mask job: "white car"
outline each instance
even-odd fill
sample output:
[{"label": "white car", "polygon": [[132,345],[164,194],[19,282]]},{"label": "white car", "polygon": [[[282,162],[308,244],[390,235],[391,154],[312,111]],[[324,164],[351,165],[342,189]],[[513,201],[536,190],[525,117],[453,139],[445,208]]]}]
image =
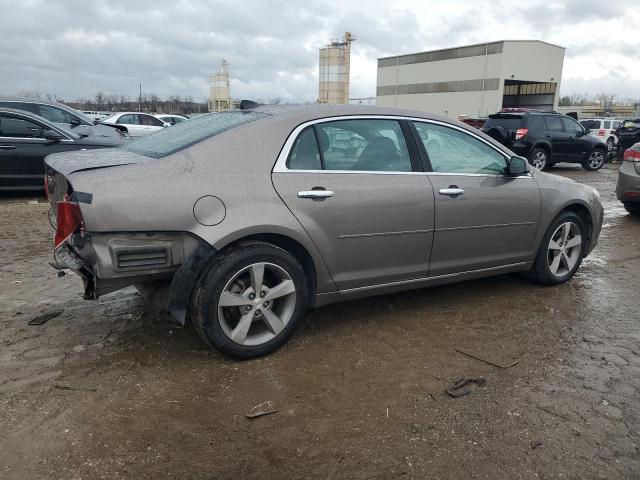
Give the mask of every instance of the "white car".
[{"label": "white car", "polygon": [[613,152],[619,142],[616,133],[617,128],[621,125],[622,121],[614,118],[594,118],[592,119],[586,119],[580,120],[580,124],[586,128],[589,129],[591,134],[600,138],[606,143],[608,151]]},{"label": "white car", "polygon": [[146,136],[170,125],[169,123],[166,123],[152,115],[138,112],[120,112],[122,113],[117,113],[101,121],[101,123],[122,125],[126,127],[129,134],[132,137]]},{"label": "white car", "polygon": [[188,120],[188,117],[178,114],[156,114],[155,117],[166,123],[173,125],[180,123],[186,120]]}]

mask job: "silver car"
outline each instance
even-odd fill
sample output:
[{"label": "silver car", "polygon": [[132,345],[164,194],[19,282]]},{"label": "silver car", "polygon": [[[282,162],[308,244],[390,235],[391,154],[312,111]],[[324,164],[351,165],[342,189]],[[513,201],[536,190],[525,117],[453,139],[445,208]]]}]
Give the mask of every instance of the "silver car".
[{"label": "silver car", "polygon": [[637,143],[624,151],[622,163],[619,170],[616,192],[617,198],[621,201],[628,212],[633,215],[640,215],[640,143]]},{"label": "silver car", "polygon": [[527,162],[477,130],[455,121],[403,109],[350,106],[312,106],[290,109],[258,108],[205,115],[116,149],[49,155],[46,182],[56,215],[55,254],[57,263],[78,273],[84,279],[84,297],[89,300],[133,284],[150,302],[167,310],[179,323],[191,322],[205,342],[229,356],[244,359],[271,353],[289,339],[308,309],[345,300],[513,272],[526,272],[536,281],[550,286],[568,281],[597,243],[604,215],[598,193],[590,187],[529,168]]}]

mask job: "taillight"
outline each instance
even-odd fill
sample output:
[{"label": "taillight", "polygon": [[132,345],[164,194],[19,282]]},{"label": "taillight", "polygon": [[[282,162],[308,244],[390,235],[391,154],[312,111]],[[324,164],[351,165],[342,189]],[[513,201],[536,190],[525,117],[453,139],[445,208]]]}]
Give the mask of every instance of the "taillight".
[{"label": "taillight", "polygon": [[517,140],[522,138],[528,133],[528,129],[526,128],[520,128],[516,130],[515,139]]},{"label": "taillight", "polygon": [[630,148],[630,149],[625,150],[624,154],[623,155],[623,161],[636,162],[640,162],[640,151],[636,150]]},{"label": "taillight", "polygon": [[598,132],[598,136],[603,136],[605,135],[605,131],[604,129],[600,129]]},{"label": "taillight", "polygon": [[66,201],[60,201],[57,205],[57,227],[54,240],[54,245],[56,249],[65,242],[77,229],[81,227],[83,222],[80,208],[78,204]]}]

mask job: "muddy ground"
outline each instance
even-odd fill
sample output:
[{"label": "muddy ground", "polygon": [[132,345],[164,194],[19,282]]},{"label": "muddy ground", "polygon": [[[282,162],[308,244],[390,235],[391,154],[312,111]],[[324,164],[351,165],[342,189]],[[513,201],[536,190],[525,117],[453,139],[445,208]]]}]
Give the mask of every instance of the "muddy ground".
[{"label": "muddy ground", "polygon": [[[89,303],[81,299],[81,280],[72,274],[59,279],[49,266],[51,241],[44,200],[5,195],[0,202],[0,479],[132,479],[321,478],[325,479],[464,478],[640,478],[640,219],[629,217],[614,197],[617,165],[609,165],[600,172],[587,172],[575,166],[558,167],[553,172],[599,188],[605,207],[605,223],[598,247],[569,285],[543,288],[513,275],[332,305],[312,312],[294,339],[276,354],[254,361],[234,362],[208,351],[191,330],[175,326],[166,315],[150,310],[134,289],[123,290]],[[461,376],[483,376],[487,382],[463,398],[450,398],[443,390]],[[270,399],[279,412],[252,421],[244,416],[252,407]],[[519,361],[510,368],[497,368],[456,352],[458,346],[503,364]],[[55,309],[63,312],[40,327],[26,324],[38,312]]]}]

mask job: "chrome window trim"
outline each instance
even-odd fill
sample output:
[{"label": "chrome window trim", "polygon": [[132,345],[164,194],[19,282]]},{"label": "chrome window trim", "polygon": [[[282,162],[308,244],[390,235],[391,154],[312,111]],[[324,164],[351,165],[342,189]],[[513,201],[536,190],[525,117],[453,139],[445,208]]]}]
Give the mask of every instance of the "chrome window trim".
[{"label": "chrome window trim", "polygon": [[[369,119],[380,120],[410,121],[434,124],[458,130],[484,143],[502,155],[507,160],[511,157],[493,144],[465,129],[453,124],[436,120],[422,118],[393,115],[345,115],[333,117],[326,117],[305,122],[297,126],[288,136],[280,152],[271,173],[297,173],[320,174],[356,174],[393,175],[461,176],[478,177],[506,177],[505,175],[495,174],[456,173],[438,172],[369,171],[349,170],[312,170],[290,169],[286,166],[286,162],[293,145],[301,132],[307,127],[318,124],[336,121]],[[525,178],[533,178],[529,172],[525,175],[510,178],[516,179]]]}]

